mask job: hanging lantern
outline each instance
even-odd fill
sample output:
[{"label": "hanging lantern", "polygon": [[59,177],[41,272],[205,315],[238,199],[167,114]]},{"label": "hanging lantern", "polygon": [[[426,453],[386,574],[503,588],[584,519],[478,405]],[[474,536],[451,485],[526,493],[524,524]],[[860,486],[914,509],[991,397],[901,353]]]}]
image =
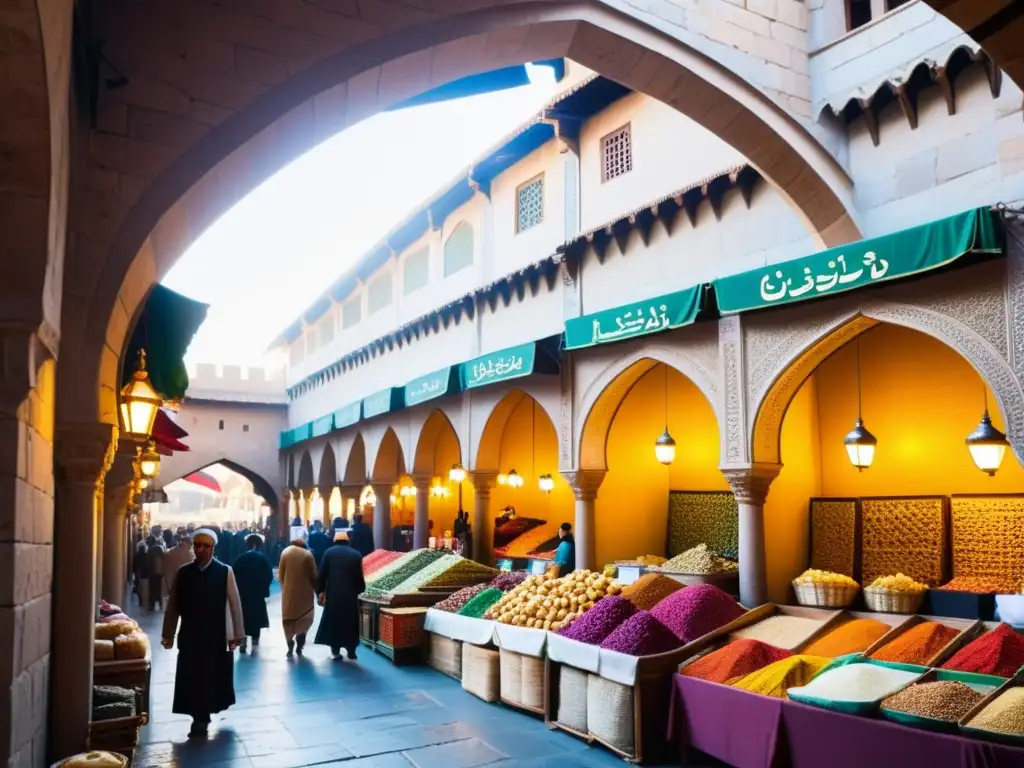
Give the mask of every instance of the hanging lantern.
[{"label": "hanging lantern", "polygon": [[854,429],[846,435],[844,442],[851,463],[860,471],[870,468],[874,457],[877,440],[864,426],[862,419],[858,418]]},{"label": "hanging lantern", "polygon": [[144,453],[140,447],[138,451],[139,468],[143,477],[152,478],[156,476],[159,470],[160,460],[160,456],[156,451],[154,442],[149,441]]},{"label": "hanging lantern", "polygon": [[501,486],[507,485],[508,481],[508,476],[503,473],[498,473],[496,480],[497,484]]},{"label": "hanging lantern", "polygon": [[523,477],[518,474],[514,468],[508,474],[507,479],[507,483],[510,488],[521,488],[524,483]]},{"label": "hanging lantern", "polygon": [[554,482],[552,474],[542,474],[539,478],[539,487],[542,492],[551,493],[554,487]]},{"label": "hanging lantern", "polygon": [[664,465],[669,465],[674,461],[676,450],[676,443],[666,428],[662,435],[658,437],[655,443],[655,453],[657,461]]},{"label": "hanging lantern", "polygon": [[157,412],[163,403],[163,400],[153,387],[146,369],[146,353],[140,348],[138,358],[137,367],[130,382],[121,390],[121,399],[120,408],[123,426],[126,434],[137,439],[147,439],[151,436]]},{"label": "hanging lantern", "polygon": [[978,469],[990,476],[994,475],[1001,465],[1007,448],[1009,444],[1004,434],[994,427],[986,407],[978,427],[969,434],[965,441],[974,462]]},{"label": "hanging lantern", "polygon": [[455,463],[449,471],[449,480],[454,483],[459,484],[465,480],[467,474],[465,468],[459,463]]}]

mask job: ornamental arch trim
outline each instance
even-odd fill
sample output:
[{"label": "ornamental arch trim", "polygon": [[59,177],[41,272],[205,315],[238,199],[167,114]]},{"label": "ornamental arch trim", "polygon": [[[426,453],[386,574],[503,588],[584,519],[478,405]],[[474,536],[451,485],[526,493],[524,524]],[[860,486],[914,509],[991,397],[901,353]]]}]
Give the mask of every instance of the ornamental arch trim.
[{"label": "ornamental arch trim", "polygon": [[473,465],[474,470],[484,472],[500,472],[501,446],[506,428],[514,412],[527,399],[534,400],[541,414],[555,427],[556,435],[560,432],[558,428],[559,422],[558,413],[554,409],[558,404],[558,399],[551,392],[545,397],[545,389],[526,385],[512,388],[502,393],[479,422],[479,432],[475,435],[476,443]]}]

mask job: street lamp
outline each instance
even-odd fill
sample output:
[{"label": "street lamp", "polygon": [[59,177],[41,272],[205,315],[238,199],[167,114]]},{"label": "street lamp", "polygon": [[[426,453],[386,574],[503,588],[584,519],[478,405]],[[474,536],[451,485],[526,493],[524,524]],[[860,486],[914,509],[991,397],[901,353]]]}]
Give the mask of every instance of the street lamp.
[{"label": "street lamp", "polygon": [[458,510],[460,514],[463,510],[462,484],[465,479],[467,474],[465,468],[459,463],[455,463],[449,471],[449,480],[457,484],[459,493],[458,502]]},{"label": "street lamp", "polygon": [[123,424],[126,434],[140,440],[147,439],[151,436],[157,412],[163,404],[163,400],[153,387],[146,369],[146,357],[145,350],[139,349],[137,367],[130,382],[121,390],[120,410]]}]

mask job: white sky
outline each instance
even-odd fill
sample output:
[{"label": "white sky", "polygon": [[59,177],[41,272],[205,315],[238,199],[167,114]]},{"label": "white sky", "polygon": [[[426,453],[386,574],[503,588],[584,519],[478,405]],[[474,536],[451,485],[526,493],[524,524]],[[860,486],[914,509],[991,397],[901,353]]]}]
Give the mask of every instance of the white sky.
[{"label": "white sky", "polygon": [[348,267],[421,202],[465,169],[472,161],[537,111],[558,90],[549,67],[532,68],[533,83],[522,88],[377,115],[331,138],[286,167],[238,203],[199,237],[162,281],[167,287],[211,305],[206,322],[197,333],[185,359],[189,363],[263,365],[267,345]]}]

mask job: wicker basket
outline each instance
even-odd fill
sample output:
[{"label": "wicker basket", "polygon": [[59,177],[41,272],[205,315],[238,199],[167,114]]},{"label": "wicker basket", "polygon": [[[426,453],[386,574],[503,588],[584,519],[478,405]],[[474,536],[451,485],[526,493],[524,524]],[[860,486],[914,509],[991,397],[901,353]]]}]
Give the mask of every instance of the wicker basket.
[{"label": "wicker basket", "polygon": [[924,599],[926,591],[900,591],[874,587],[865,587],[864,592],[866,604],[872,611],[888,613],[909,614],[916,613]]},{"label": "wicker basket", "polygon": [[848,607],[855,599],[860,588],[856,585],[844,585],[825,583],[799,583],[794,580],[793,585],[796,595],[797,602],[801,605],[831,608],[837,608]]}]

